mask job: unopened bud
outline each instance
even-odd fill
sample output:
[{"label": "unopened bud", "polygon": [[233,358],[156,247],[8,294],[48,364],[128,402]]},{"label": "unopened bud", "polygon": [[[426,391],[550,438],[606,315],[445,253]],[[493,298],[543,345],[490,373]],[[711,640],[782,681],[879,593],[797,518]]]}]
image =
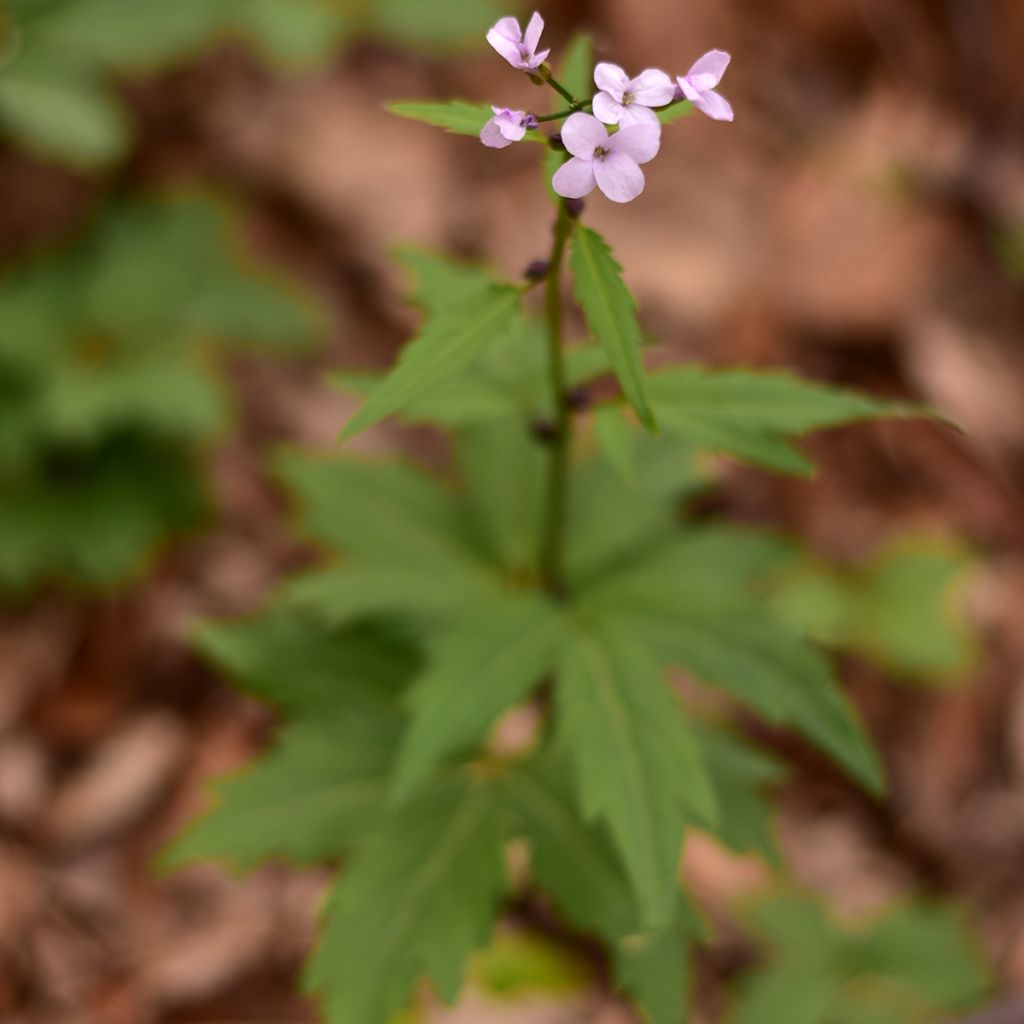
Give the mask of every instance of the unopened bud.
[{"label": "unopened bud", "polygon": [[590,407],[591,401],[591,397],[589,391],[583,387],[577,387],[566,392],[564,401],[567,407],[573,411],[578,412],[586,411]]},{"label": "unopened bud", "polygon": [[544,279],[547,275],[550,269],[550,265],[548,261],[541,259],[531,261],[524,271],[524,277],[529,281],[539,281]]},{"label": "unopened bud", "polygon": [[565,208],[569,216],[575,219],[581,215],[585,208],[585,201],[581,198],[569,198],[564,200]]},{"label": "unopened bud", "polygon": [[550,136],[548,141],[551,148],[557,151],[565,152],[566,150],[560,133],[556,133]]},{"label": "unopened bud", "polygon": [[531,422],[530,427],[534,439],[544,444],[549,444],[555,440],[557,436],[557,430],[555,424],[547,419],[536,418]]},{"label": "unopened bud", "polygon": [[537,128],[539,123],[537,116],[531,113],[528,113],[524,116],[522,124],[528,130],[533,130]]}]

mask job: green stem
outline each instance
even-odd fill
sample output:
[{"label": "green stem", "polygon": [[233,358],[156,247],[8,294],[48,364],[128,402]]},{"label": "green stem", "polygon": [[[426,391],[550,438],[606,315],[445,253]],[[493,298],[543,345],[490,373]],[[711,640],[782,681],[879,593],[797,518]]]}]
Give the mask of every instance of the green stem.
[{"label": "green stem", "polygon": [[553,88],[572,106],[576,106],[579,101],[553,77],[546,77],[546,82]]},{"label": "green stem", "polygon": [[562,119],[567,117],[576,112],[583,110],[588,110],[590,106],[590,101],[583,103],[574,102],[574,104],[567,109],[546,115],[535,117],[538,123],[548,122]]},{"label": "green stem", "polygon": [[547,330],[549,379],[554,409],[553,429],[550,444],[550,461],[540,555],[540,570],[542,585],[555,598],[563,598],[566,591],[562,565],[567,501],[569,458],[572,425],[566,398],[566,375],[562,345],[562,317],[561,270],[565,249],[574,222],[561,202],[555,227],[552,251],[546,280],[545,317]]}]

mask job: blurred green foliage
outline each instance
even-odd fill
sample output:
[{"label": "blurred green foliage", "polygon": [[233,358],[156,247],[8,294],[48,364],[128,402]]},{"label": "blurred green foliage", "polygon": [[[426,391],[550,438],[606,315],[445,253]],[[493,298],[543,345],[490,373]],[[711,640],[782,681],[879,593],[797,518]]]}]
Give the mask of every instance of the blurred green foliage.
[{"label": "blurred green foliage", "polygon": [[805,896],[792,895],[765,902],[750,914],[750,925],[765,944],[765,962],[741,980],[738,997],[728,1024],[870,1024],[935,1024],[976,1005],[990,984],[988,974],[963,922],[951,910],[922,904],[901,905],[857,926],[842,926],[830,918],[820,904]]},{"label": "blurred green foliage", "polygon": [[116,73],[149,73],[195,56],[219,40],[235,38],[251,44],[261,56],[288,69],[320,65],[348,41],[368,34],[416,46],[452,47],[479,36],[500,13],[496,0],[431,0],[430,4],[417,0],[0,0],[0,137],[9,136],[41,155],[82,167],[98,166],[124,155],[130,143],[130,122],[112,84]]},{"label": "blurred green foliage", "polygon": [[319,315],[312,303],[249,264],[233,240],[225,212],[207,201],[180,200],[166,203],[124,202],[110,209],[71,249],[35,258],[0,281],[0,501],[0,588],[21,591],[50,576],[81,584],[109,585],[135,568],[144,554],[166,533],[195,522],[204,505],[197,474],[203,442],[225,423],[229,405],[213,366],[216,347],[238,343],[284,353],[311,345],[320,330]]}]

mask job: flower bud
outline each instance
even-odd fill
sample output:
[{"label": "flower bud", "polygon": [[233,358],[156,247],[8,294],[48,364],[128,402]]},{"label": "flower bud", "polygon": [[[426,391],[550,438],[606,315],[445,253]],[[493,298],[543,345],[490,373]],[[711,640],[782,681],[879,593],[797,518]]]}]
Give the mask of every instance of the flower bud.
[{"label": "flower bud", "polygon": [[555,424],[551,421],[547,419],[538,418],[531,421],[530,428],[533,438],[543,444],[550,444],[557,438],[557,430]]},{"label": "flower bud", "polygon": [[587,410],[591,404],[591,397],[587,388],[583,387],[577,387],[571,389],[566,392],[564,399],[566,407],[575,412],[582,412]]},{"label": "flower bud", "polygon": [[540,259],[530,262],[524,272],[524,277],[529,281],[539,281],[544,279],[547,275],[550,269],[550,264],[547,260]]},{"label": "flower bud", "polygon": [[585,201],[581,198],[569,198],[564,200],[565,208],[569,216],[576,220],[581,215],[585,208]]},{"label": "flower bud", "polygon": [[560,133],[556,133],[548,138],[549,146],[554,150],[564,152],[566,151]]}]

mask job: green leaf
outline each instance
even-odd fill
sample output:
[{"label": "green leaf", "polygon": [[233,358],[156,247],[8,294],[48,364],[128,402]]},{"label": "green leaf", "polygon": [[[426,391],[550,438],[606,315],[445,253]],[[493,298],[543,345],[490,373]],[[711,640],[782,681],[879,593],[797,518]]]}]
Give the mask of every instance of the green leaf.
[{"label": "green leaf", "polygon": [[402,248],[395,255],[409,273],[412,284],[410,298],[417,305],[429,313],[437,313],[475,299],[481,294],[503,283],[486,268],[456,261],[442,254],[415,248]]},{"label": "green leaf", "polygon": [[408,642],[384,627],[367,625],[338,629],[285,609],[275,608],[249,620],[203,625],[195,639],[201,651],[230,675],[237,686],[257,697],[271,702],[289,714],[312,719],[338,705],[342,698],[350,709],[365,708],[375,714],[391,706],[397,694],[419,668],[419,658]]},{"label": "green leaf", "polygon": [[478,137],[486,122],[494,115],[491,107],[485,104],[473,104],[462,101],[432,102],[399,101],[390,103],[387,107],[389,111],[399,116],[442,128],[451,133]]},{"label": "green leaf", "polygon": [[586,98],[592,92],[594,62],[593,44],[589,36],[583,33],[576,33],[566,50],[557,75],[558,80],[575,98]]},{"label": "green leaf", "polygon": [[549,601],[534,594],[511,595],[463,616],[432,643],[427,668],[410,690],[411,722],[402,744],[395,772],[395,794],[401,799],[421,783],[447,754],[477,742],[498,716],[526,697],[553,667],[565,630],[563,617]]},{"label": "green leaf", "polygon": [[371,838],[361,844],[329,900],[322,937],[307,976],[308,986],[324,995],[326,1016],[330,1024],[380,1024],[407,1004],[417,979],[425,973],[432,979],[444,1001],[452,1002],[460,990],[468,954],[483,945],[492,929],[498,903],[505,886],[502,831],[498,800],[487,786],[461,778],[444,778],[436,781],[411,802],[389,815]]},{"label": "green leaf", "polygon": [[685,1018],[688,988],[687,940],[698,932],[679,901],[677,912],[663,929],[651,932],[641,929],[634,898],[605,829],[582,822],[575,805],[568,767],[561,758],[547,753],[516,766],[501,779],[503,795],[530,847],[530,861],[534,881],[546,891],[574,926],[600,935],[611,945],[618,983],[637,1001],[653,1024],[676,1024]]},{"label": "green leaf", "polygon": [[714,786],[717,817],[713,820],[697,819],[697,823],[734,851],[743,854],[758,853],[775,866],[781,864],[773,824],[774,810],[765,791],[780,780],[785,773],[782,764],[723,729],[703,723],[695,723],[695,736]]},{"label": "green leaf", "polygon": [[458,458],[465,500],[470,520],[487,556],[511,572],[522,576],[534,572],[538,556],[544,505],[544,485],[549,454],[530,432],[527,424],[518,418],[498,421],[461,431],[458,440]]},{"label": "green leaf", "polygon": [[388,793],[388,772],[402,723],[396,707],[382,708],[375,714],[354,712],[351,706],[340,707],[344,686],[337,687],[334,702],[315,717],[287,725],[268,754],[237,775],[222,780],[216,785],[214,807],[198,819],[159,857],[164,870],[203,858],[219,858],[238,870],[250,870],[269,858],[284,858],[303,865],[338,857],[375,825]]},{"label": "green leaf", "polygon": [[584,606],[629,626],[645,639],[660,658],[691,671],[702,682],[722,687],[775,723],[794,725],[830,754],[872,792],[880,792],[884,784],[878,758],[853,713],[837,687],[828,660],[744,598],[708,588],[700,578],[684,578],[670,569],[667,559],[656,549],[645,562],[629,567],[597,584],[580,598]]},{"label": "green leaf", "polygon": [[656,112],[661,125],[667,125],[683,118],[691,115],[694,109],[693,104],[689,101],[680,101]]},{"label": "green leaf", "polygon": [[464,515],[451,494],[424,472],[395,462],[368,462],[336,456],[310,456],[290,455],[279,461],[279,473],[301,500],[301,527],[305,534],[363,563],[444,581],[444,587],[480,597],[494,589],[494,577],[482,557],[467,544]]},{"label": "green leaf", "polygon": [[648,402],[647,389],[641,351],[642,335],[636,316],[635,302],[622,280],[621,269],[602,237],[591,229],[578,225],[573,234],[570,262],[576,298],[583,310],[590,332],[605,350],[627,399],[645,428],[652,432],[656,429],[654,415]]},{"label": "green leaf", "polygon": [[59,450],[26,471],[0,475],[0,587],[20,592],[45,579],[72,586],[109,587],[140,570],[165,538],[195,525],[207,509],[192,457],[173,446],[144,437],[118,437],[89,452]]},{"label": "green leaf", "polygon": [[789,439],[816,430],[874,417],[922,415],[922,411],[903,403],[888,402],[807,382],[786,374],[737,370],[714,370],[695,366],[665,370],[652,375],[649,381],[650,401],[664,430],[681,433],[696,444],[711,451],[729,453],[741,459],[779,471],[807,475],[813,470],[812,464],[789,444]]},{"label": "green leaf", "polygon": [[764,1024],[769,1021],[785,1021],[789,1024],[829,1024],[831,1011],[835,1008],[841,984],[841,977],[824,972],[818,968],[810,969],[799,964],[784,963],[771,970],[753,974],[740,983],[736,1005],[728,1020],[729,1024]]},{"label": "green leaf", "polygon": [[602,623],[599,633],[578,633],[565,649],[558,671],[557,695],[558,727],[562,744],[574,766],[581,807],[587,820],[603,820],[610,830],[640,905],[642,922],[651,928],[663,926],[671,916],[686,814],[693,812],[709,817],[714,816],[712,788],[677,701],[645,647],[624,630]]},{"label": "green leaf", "polygon": [[401,409],[413,399],[434,389],[462,371],[510,322],[519,300],[519,290],[503,286],[490,289],[477,299],[458,308],[444,311],[430,318],[417,336],[404,349],[394,370],[370,396],[341,433],[343,440]]},{"label": "green leaf", "polygon": [[635,469],[634,462],[635,450],[634,435],[620,408],[612,405],[598,407],[594,417],[595,438],[608,461],[621,475],[627,481],[631,478]]},{"label": "green leaf", "polygon": [[40,154],[54,157],[80,167],[90,167],[118,158],[128,146],[128,123],[117,105],[99,85],[80,81],[73,77],[57,78],[13,70],[4,73],[0,79],[0,134],[11,133]]}]

